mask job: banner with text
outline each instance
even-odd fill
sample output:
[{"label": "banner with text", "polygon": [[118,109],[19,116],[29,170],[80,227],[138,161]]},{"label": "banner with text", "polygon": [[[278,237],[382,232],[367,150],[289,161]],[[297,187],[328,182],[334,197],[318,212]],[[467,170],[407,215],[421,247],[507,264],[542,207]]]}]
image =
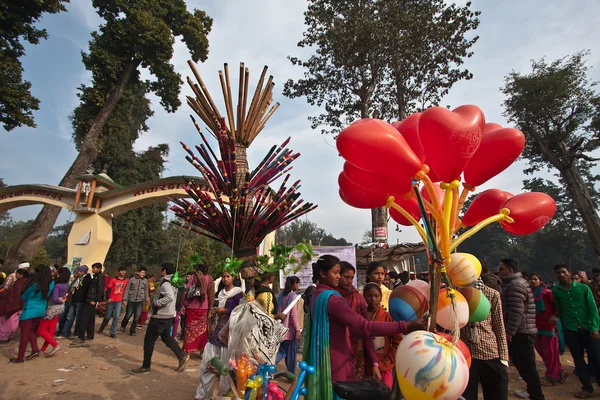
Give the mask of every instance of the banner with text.
[{"label": "banner with text", "polygon": [[[352,244],[351,246],[323,246],[313,247],[313,253],[317,254],[313,258],[311,262],[303,266],[301,270],[296,273],[293,273],[293,267],[288,267],[284,270],[280,272],[280,283],[282,290],[285,286],[285,281],[288,276],[297,276],[300,280],[300,289],[303,290],[307,288],[312,281],[312,263],[316,262],[321,255],[329,254],[337,257],[342,261],[349,262],[351,265],[356,266],[356,252],[355,248]],[[293,256],[298,258],[302,257],[300,253],[294,251]],[[357,287],[357,277],[355,273],[354,286]]]}]

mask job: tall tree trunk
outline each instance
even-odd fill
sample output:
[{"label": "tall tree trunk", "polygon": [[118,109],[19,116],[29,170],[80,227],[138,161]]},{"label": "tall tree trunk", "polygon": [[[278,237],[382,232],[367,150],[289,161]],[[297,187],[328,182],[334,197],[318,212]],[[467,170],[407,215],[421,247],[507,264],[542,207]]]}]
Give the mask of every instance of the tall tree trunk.
[{"label": "tall tree trunk", "polygon": [[402,79],[401,74],[397,71],[395,75],[396,87],[396,97],[398,108],[398,117],[399,121],[406,119],[406,109],[405,92],[406,90],[404,86],[404,82]]},{"label": "tall tree trunk", "polygon": [[596,257],[600,257],[600,221],[588,189],[578,170],[574,164],[569,165],[561,169],[561,174],[567,185],[568,190],[577,207],[586,226],[588,235],[594,249]]},{"label": "tall tree trunk", "polygon": [[[89,166],[96,158],[98,154],[98,139],[113,110],[122,97],[125,89],[132,75],[139,65],[138,61],[132,61],[125,66],[119,79],[107,95],[105,103],[92,123],[83,141],[78,155],[69,169],[60,182],[58,186],[73,188],[77,183],[73,178],[84,173]],[[6,264],[9,269],[14,268],[22,261],[29,260],[37,253],[52,229],[61,211],[60,207],[45,205],[40,212],[18,246],[10,252]]]}]

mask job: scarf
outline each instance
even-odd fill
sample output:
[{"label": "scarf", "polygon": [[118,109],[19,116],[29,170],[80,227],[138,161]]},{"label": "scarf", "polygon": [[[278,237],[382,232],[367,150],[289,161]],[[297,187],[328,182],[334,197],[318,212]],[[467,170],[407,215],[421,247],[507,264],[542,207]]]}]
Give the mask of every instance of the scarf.
[{"label": "scarf", "polygon": [[341,400],[333,391],[330,358],[330,343],[328,307],[328,301],[331,296],[341,296],[338,292],[331,290],[327,290],[320,293],[314,301],[314,306],[312,312],[309,307],[309,317],[306,323],[306,330],[311,334],[306,336],[303,355],[303,359],[310,365],[315,367],[316,370],[314,374],[308,374],[306,386],[307,390],[306,399],[311,400],[324,399]]},{"label": "scarf", "polygon": [[226,304],[227,300],[236,296],[237,295],[242,293],[242,289],[238,287],[234,286],[231,290],[228,291],[224,288],[220,291],[217,298],[218,302],[218,307],[223,308],[227,305]]},{"label": "scarf", "polygon": [[546,289],[545,289],[541,286],[538,287],[538,288],[533,291],[536,309],[536,315],[538,315],[541,313],[546,311],[546,310],[543,298],[545,294],[550,290]]},{"label": "scarf", "polygon": [[349,304],[350,308],[361,316],[360,297],[361,295],[357,289],[353,287],[349,290],[342,289],[340,286],[336,289]]},{"label": "scarf", "polygon": [[[278,306],[277,297],[274,296],[272,290],[267,286],[262,285],[257,289],[255,291],[255,299],[259,294],[264,293],[271,293],[271,296],[274,304],[273,305],[273,314],[278,312]],[[269,314],[271,314],[271,310],[264,310]]]}]

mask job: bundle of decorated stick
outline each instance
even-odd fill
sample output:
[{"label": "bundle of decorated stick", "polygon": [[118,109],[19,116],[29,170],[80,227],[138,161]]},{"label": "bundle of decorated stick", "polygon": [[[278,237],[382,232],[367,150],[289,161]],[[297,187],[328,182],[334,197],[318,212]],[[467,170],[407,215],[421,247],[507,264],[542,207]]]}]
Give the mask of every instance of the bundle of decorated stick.
[{"label": "bundle of decorated stick", "polygon": [[[273,76],[269,76],[265,85],[265,79],[268,67],[264,67],[248,109],[248,102],[249,70],[244,67],[244,63],[240,63],[238,95],[238,103],[234,113],[233,96],[228,64],[224,64],[224,71],[218,71],[226,110],[226,126],[228,134],[239,144],[248,147],[262,130],[268,120],[279,107],[279,102],[272,105],[274,84]],[[217,108],[214,101],[193,62],[187,61],[198,83],[196,83],[188,76],[187,81],[195,96],[187,96],[187,103],[209,128],[215,137],[222,128],[221,122],[222,117]]]},{"label": "bundle of decorated stick", "polygon": [[[286,186],[290,176],[286,175],[279,189],[276,192],[268,186],[291,169],[290,164],[301,154],[293,152],[285,147],[289,142],[289,138],[279,146],[273,146],[254,171],[247,173],[241,179],[237,179],[236,143],[227,130],[223,129],[216,132],[221,159],[218,158],[192,116],[203,143],[196,146],[197,154],[182,142],[181,144],[188,154],[186,158],[203,176],[208,183],[208,190],[204,190],[191,179],[185,189],[193,201],[182,199],[170,199],[174,204],[171,208],[181,220],[174,223],[227,244],[235,251],[239,249],[250,249],[258,247],[267,234],[318,207],[299,198],[300,181],[296,181],[290,188]],[[221,126],[225,126],[224,118],[220,119]]]}]

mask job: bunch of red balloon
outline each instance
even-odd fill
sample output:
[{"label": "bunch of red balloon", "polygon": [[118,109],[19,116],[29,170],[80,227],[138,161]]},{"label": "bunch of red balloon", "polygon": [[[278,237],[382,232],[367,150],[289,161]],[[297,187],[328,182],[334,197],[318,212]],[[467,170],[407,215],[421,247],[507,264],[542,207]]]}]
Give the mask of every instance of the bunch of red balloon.
[{"label": "bunch of red balloon", "polygon": [[[526,143],[521,131],[486,122],[482,111],[474,105],[463,105],[451,111],[440,107],[432,107],[421,113],[416,113],[392,125],[378,119],[362,119],[355,122],[341,132],[337,140],[337,148],[346,162],[338,181],[342,200],[353,207],[364,208],[390,207],[390,215],[400,225],[416,225],[426,242],[427,238],[418,221],[423,217],[418,200],[420,194],[427,211],[437,222],[438,227],[447,227],[447,240],[451,238],[461,226],[458,215],[469,193],[510,166],[520,155]],[[490,189],[476,197],[462,218],[462,226],[473,226],[474,232],[482,228],[479,224],[495,216],[505,230],[516,235],[525,235],[538,231],[553,217],[556,208],[554,200],[544,193],[526,193],[515,196],[497,189]],[[423,183],[420,193],[413,190],[414,182]],[[456,242],[449,247],[455,247],[470,235]],[[462,191],[458,193],[462,182]]]}]

